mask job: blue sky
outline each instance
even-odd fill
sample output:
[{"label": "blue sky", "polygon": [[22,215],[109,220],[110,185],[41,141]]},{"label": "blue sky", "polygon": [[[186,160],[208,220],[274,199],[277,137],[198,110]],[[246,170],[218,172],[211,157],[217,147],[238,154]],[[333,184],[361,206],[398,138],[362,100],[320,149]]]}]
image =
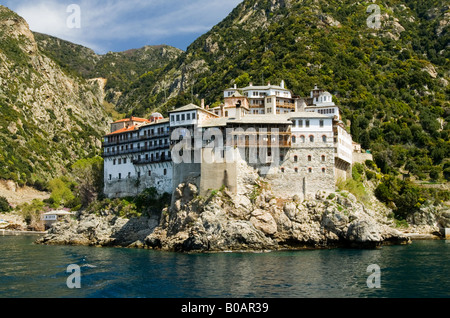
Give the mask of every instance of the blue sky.
[{"label": "blue sky", "polygon": [[111,51],[122,51],[147,45],[168,44],[184,50],[197,38],[208,31],[227,16],[242,0],[78,0],[0,0],[0,4],[4,5],[17,13],[27,20],[31,30],[55,36],[68,41],[86,46],[101,54]]}]

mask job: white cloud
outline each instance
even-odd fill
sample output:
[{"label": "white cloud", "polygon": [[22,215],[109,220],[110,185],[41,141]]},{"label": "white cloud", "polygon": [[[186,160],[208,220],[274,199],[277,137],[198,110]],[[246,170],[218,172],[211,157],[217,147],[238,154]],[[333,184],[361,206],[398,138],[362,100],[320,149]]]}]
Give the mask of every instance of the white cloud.
[{"label": "white cloud", "polygon": [[[134,40],[144,41],[148,44],[171,44],[164,41],[168,38],[178,36],[194,37],[191,42],[199,35],[206,32],[229,14],[233,8],[243,0],[130,0],[126,1],[112,0],[23,0],[7,0],[10,8],[26,19],[33,31],[44,33],[87,46],[97,51],[104,52],[111,50],[108,46],[117,41],[130,43]],[[67,7],[74,3],[80,6],[81,12],[81,29],[68,27],[67,20],[71,14],[67,12]]]}]

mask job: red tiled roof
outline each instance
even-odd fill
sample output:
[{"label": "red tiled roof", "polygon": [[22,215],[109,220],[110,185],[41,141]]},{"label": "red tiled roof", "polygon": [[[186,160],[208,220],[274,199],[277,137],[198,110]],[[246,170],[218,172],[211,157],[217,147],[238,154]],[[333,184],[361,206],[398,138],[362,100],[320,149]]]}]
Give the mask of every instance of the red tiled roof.
[{"label": "red tiled roof", "polygon": [[130,121],[141,122],[150,122],[150,120],[144,118],[134,117],[130,117],[132,118],[127,118],[120,120],[114,122],[114,123],[118,123]]},{"label": "red tiled roof", "polygon": [[106,135],[108,136],[118,134],[126,132],[130,132],[135,130],[137,127],[135,124],[134,126],[126,127],[119,130],[113,132],[109,134]]}]

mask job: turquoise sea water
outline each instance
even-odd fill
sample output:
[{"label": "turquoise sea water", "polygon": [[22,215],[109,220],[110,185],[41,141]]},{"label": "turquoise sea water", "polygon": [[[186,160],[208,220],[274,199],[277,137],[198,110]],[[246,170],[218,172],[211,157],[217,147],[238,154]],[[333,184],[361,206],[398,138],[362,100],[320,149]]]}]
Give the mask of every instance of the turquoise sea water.
[{"label": "turquoise sea water", "polygon": [[[180,254],[145,250],[64,246],[45,246],[33,244],[34,237],[0,237],[0,298],[216,298],[411,298],[450,298],[450,241],[414,241],[412,245],[383,247],[375,250],[363,250],[343,249],[256,253]],[[65,271],[71,263],[81,267],[81,288],[69,289],[66,282],[71,273]],[[367,279],[372,273],[366,269],[374,263],[380,267],[380,288],[368,288]]]}]

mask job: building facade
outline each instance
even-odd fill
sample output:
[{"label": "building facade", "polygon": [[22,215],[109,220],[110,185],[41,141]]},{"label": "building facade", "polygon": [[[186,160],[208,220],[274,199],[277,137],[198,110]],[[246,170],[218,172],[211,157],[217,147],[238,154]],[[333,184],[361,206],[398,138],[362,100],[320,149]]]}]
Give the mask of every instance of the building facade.
[{"label": "building facade", "polygon": [[242,164],[255,171],[268,182],[274,193],[282,197],[313,194],[319,191],[334,192],[336,181],[347,177],[351,169],[354,144],[340,118],[339,107],[334,104],[331,94],[315,87],[306,99],[292,95],[283,82],[278,86],[255,86],[251,84],[244,88],[232,88],[224,90],[224,104],[214,108],[190,104],[169,112],[168,119],[158,114],[153,114],[150,119],[132,118],[113,123],[109,134],[104,137],[103,154],[105,161],[105,194],[109,197],[119,197],[135,195],[150,187],[154,187],[160,192],[172,193],[180,183],[190,182],[196,184],[202,194],[226,186],[231,192],[238,193],[240,180],[246,176]]}]

